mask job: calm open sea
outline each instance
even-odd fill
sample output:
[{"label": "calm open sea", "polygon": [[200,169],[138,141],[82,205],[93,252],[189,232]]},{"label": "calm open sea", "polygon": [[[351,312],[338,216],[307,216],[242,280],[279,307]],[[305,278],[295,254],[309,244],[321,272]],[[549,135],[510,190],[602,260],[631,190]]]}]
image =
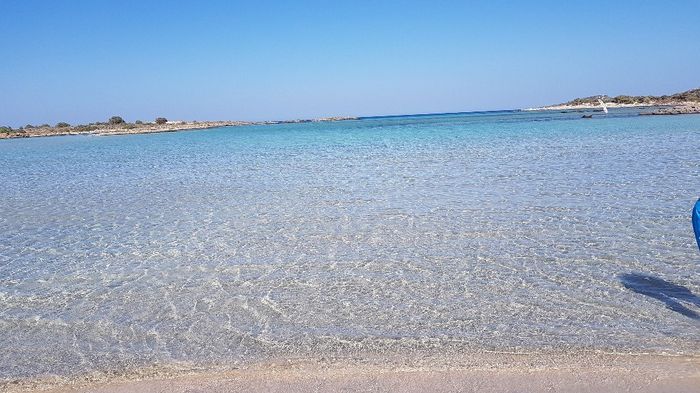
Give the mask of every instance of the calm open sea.
[{"label": "calm open sea", "polygon": [[361,353],[389,354],[403,351],[417,355],[445,347],[453,351],[592,350],[684,354],[700,354],[700,253],[692,235],[689,211],[700,193],[700,116],[638,116],[635,110],[612,110],[609,115],[580,120],[581,113],[494,112],[362,119],[353,121],[222,128],[201,131],[105,137],[75,136],[0,141],[0,380],[33,379],[53,375],[69,377],[98,372],[119,373],[144,367],[188,364],[219,367],[289,357],[351,356]]}]

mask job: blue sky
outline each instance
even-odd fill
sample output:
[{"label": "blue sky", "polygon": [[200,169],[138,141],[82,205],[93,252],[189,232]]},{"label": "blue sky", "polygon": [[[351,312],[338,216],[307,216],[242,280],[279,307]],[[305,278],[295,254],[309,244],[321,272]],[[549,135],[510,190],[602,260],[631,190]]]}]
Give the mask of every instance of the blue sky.
[{"label": "blue sky", "polygon": [[406,1],[400,2],[356,1],[339,4],[333,2],[137,1],[57,1],[1,0],[0,5],[0,52],[0,123],[13,126],[55,122],[86,123],[120,115],[130,122],[164,116],[170,119],[234,119],[247,120],[304,118],[334,115],[375,115],[505,109],[542,105],[594,94],[665,94],[700,87],[700,1],[588,1],[575,4],[564,1],[490,1],[476,2]]}]

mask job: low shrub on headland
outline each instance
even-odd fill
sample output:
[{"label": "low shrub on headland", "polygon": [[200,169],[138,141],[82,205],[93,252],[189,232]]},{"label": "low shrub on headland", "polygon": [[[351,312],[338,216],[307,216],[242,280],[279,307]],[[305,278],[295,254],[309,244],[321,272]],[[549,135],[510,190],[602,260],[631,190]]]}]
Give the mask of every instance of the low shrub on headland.
[{"label": "low shrub on headland", "polygon": [[124,124],[125,122],[122,117],[118,116],[112,116],[108,121],[109,124],[113,125]]},{"label": "low shrub on headland", "polygon": [[87,132],[96,130],[98,127],[94,125],[77,125],[79,126],[75,126],[73,129],[78,132]]}]

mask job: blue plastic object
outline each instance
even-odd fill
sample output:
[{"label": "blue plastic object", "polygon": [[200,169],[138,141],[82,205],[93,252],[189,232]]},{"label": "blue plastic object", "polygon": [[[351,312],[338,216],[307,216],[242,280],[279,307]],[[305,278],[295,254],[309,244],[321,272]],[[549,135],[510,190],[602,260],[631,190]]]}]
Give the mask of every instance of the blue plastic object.
[{"label": "blue plastic object", "polygon": [[700,199],[699,199],[694,206],[692,214],[692,222],[698,247],[700,248]]}]

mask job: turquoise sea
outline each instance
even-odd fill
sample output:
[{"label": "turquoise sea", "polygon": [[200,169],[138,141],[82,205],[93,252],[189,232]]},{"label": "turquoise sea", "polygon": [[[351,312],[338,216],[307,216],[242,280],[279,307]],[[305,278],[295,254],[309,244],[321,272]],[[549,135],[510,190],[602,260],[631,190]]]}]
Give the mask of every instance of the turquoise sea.
[{"label": "turquoise sea", "polygon": [[690,224],[690,208],[700,195],[700,116],[638,116],[636,110],[616,110],[584,120],[578,112],[496,112],[368,118],[352,121],[251,126],[146,135],[49,137],[0,141],[0,381],[124,374],[141,369],[188,365],[194,367],[234,367],[273,359],[382,356],[491,351],[607,351],[619,353],[700,354],[700,254]]}]

